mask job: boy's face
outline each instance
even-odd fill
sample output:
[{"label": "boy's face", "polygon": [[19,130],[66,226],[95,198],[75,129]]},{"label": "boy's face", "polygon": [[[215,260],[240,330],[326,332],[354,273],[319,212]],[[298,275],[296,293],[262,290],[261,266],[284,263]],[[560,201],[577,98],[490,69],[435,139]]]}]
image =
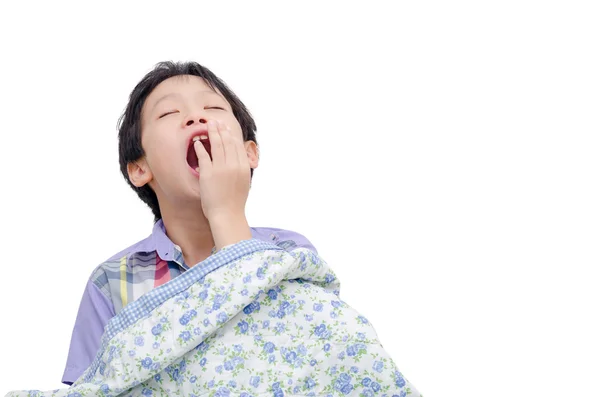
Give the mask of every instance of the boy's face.
[{"label": "boy's face", "polygon": [[[169,78],[160,83],[150,94],[143,105],[141,118],[142,132],[142,146],[146,155],[141,159],[128,165],[129,178],[135,186],[140,187],[146,184],[150,184],[157,196],[162,208],[166,201],[173,204],[182,204],[200,199],[198,176],[194,169],[197,165],[197,159],[190,147],[192,138],[200,131],[206,131],[208,120],[217,120],[230,127],[232,133],[242,135],[241,127],[233,114],[231,107],[221,94],[212,90],[201,77],[186,75]],[[251,169],[258,167],[258,152],[256,144],[251,141],[244,142]]]}]

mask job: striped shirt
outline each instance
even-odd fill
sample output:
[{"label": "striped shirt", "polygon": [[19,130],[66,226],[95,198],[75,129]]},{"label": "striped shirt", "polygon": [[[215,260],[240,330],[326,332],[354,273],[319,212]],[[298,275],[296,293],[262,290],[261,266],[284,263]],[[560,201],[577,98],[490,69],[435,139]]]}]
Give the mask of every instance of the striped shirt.
[{"label": "striped shirt", "polygon": [[[83,295],[73,330],[66,366],[62,382],[69,385],[79,377],[92,362],[100,345],[101,336],[108,321],[118,313],[127,305],[151,290],[171,280],[190,268],[185,263],[181,249],[170,240],[166,233],[163,221],[159,220],[155,225],[150,236],[118,253],[104,262],[94,270],[88,282]],[[308,248],[317,253],[315,247],[303,236],[295,232],[276,228],[251,228],[252,237],[273,243],[288,250],[300,247]],[[211,255],[215,253],[214,246]]]}]

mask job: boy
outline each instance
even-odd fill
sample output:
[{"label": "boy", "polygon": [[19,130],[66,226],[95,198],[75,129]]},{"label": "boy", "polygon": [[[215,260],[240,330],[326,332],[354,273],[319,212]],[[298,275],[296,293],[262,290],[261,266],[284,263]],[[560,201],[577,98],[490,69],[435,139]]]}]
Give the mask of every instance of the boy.
[{"label": "boy", "polygon": [[[318,252],[305,237],[295,232],[281,229],[248,227],[244,209],[253,172],[258,165],[258,150],[255,132],[256,125],[248,110],[232,91],[208,69],[196,63],[161,62],[144,77],[131,93],[129,102],[119,122],[119,156],[121,172],[129,184],[151,209],[155,218],[155,225],[149,237],[118,253],[95,269],[87,284],[76,319],[62,382],[69,385],[79,378],[92,362],[100,346],[100,339],[109,320],[142,295],[176,277],[224,247],[245,239],[254,238],[272,242],[288,250],[302,246]],[[222,164],[211,163],[216,149],[227,156]]]}]

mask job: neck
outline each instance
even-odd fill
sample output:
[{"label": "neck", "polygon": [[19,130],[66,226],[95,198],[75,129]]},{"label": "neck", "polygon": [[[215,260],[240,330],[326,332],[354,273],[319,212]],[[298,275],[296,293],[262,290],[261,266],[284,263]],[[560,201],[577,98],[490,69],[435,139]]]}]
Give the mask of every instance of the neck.
[{"label": "neck", "polygon": [[197,207],[184,209],[180,207],[175,211],[171,206],[161,207],[161,213],[166,232],[170,240],[181,248],[186,265],[192,267],[210,256],[211,251],[215,244],[209,222],[204,215],[200,203]]}]

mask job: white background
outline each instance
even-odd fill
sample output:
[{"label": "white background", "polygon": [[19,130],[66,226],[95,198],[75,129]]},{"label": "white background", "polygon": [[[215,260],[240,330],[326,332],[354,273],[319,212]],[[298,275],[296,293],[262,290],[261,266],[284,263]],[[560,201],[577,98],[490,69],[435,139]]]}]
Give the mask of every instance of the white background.
[{"label": "white background", "polygon": [[151,233],[152,214],[123,180],[118,167],[116,124],[134,85],[161,60],[194,60],[210,68],[242,99],[256,119],[261,156],[246,210],[251,225],[283,228],[305,234],[342,280],[342,298],[370,320],[403,374],[426,396],[529,396],[598,395],[600,366],[599,309],[600,167],[599,108],[600,102],[599,11],[594,1],[516,1],[294,2],[96,2],[3,2],[0,8],[1,63],[0,153],[2,264],[0,295],[0,394],[20,388],[52,389],[60,387],[73,324],[87,278],[100,262]]}]

